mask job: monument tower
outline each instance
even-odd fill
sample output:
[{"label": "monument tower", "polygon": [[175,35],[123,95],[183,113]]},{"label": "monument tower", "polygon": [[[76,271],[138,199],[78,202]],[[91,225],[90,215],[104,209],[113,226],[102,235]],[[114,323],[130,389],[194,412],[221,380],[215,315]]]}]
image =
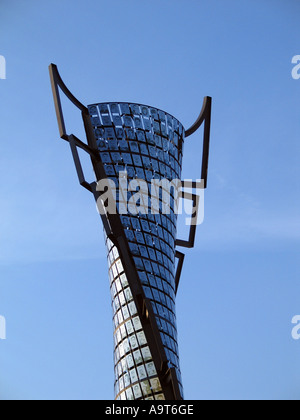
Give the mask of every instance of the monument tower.
[{"label": "monument tower", "polygon": [[[62,81],[56,66],[52,64],[49,68],[56,112],[61,139],[69,141],[80,184],[94,195],[103,223],[107,253],[113,314],[114,336],[115,392],[116,400],[183,400],[183,387],[180,369],[178,348],[175,303],[184,257],[177,247],[194,247],[199,200],[197,194],[184,192],[184,188],[197,188],[200,184],[181,181],[180,186],[184,141],[204,123],[201,187],[206,189],[209,148],[211,109],[211,97],[206,97],[199,117],[193,126],[186,131],[178,120],[167,112],[143,104],[119,102],[107,103],[102,102],[86,106],[79,102]],[[59,92],[63,93],[81,112],[86,135],[86,143],[66,131]],[[177,239],[177,204],[180,197],[193,201],[193,214],[188,241]],[[78,152],[78,147],[89,154],[95,175],[95,182],[89,183],[85,179]],[[168,185],[173,187],[166,191]],[[153,204],[153,190],[155,199]]]}]

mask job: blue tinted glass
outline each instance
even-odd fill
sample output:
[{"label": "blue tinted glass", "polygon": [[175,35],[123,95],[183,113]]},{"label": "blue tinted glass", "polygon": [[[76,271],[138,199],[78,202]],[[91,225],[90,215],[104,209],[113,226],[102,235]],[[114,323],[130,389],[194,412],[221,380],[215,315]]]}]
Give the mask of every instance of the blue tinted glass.
[{"label": "blue tinted glass", "polygon": [[133,231],[129,230],[125,230],[125,234],[128,240],[130,241],[134,241],[134,236]]},{"label": "blue tinted glass", "polygon": [[139,246],[141,256],[147,258],[148,258],[148,256],[147,247],[143,246]]},{"label": "blue tinted glass", "polygon": [[98,147],[100,151],[103,151],[108,149],[108,145],[106,141],[104,140],[98,140],[97,143]]},{"label": "blue tinted glass", "polygon": [[151,235],[147,234],[145,234],[145,240],[147,245],[149,246],[153,246],[153,241]]},{"label": "blue tinted glass", "polygon": [[164,154],[162,150],[161,149],[157,149],[157,153],[159,161],[163,162],[164,160]]},{"label": "blue tinted glass", "polygon": [[130,141],[129,143],[130,147],[130,150],[134,153],[139,153],[139,150],[138,143],[134,141]]},{"label": "blue tinted glass", "polygon": [[154,159],[152,159],[152,166],[154,171],[158,171],[159,169],[158,161]]},{"label": "blue tinted glass", "polygon": [[88,108],[90,116],[97,115],[98,115],[98,113],[97,106],[95,105],[91,105],[89,106],[88,107]]},{"label": "blue tinted glass", "polygon": [[101,137],[100,138],[104,137],[105,130],[102,128],[99,128],[95,129],[95,134],[96,138],[97,138]]},{"label": "blue tinted glass", "polygon": [[166,168],[165,164],[160,162],[159,167],[160,165],[160,170],[161,174],[165,174],[166,172]]},{"label": "blue tinted glass", "polygon": [[171,175],[171,171],[169,165],[166,169],[166,177],[169,181],[170,180],[172,179]]},{"label": "blue tinted glass", "polygon": [[120,215],[123,226],[131,228],[129,227],[131,227],[130,218],[126,216],[121,216]]},{"label": "blue tinted glass", "polygon": [[118,145],[117,140],[111,139],[109,139],[107,145],[108,143],[108,148],[113,151],[114,149],[114,151],[118,150]]},{"label": "blue tinted glass", "polygon": [[132,156],[133,160],[135,166],[142,166],[142,162],[140,156],[138,155],[134,155]]},{"label": "blue tinted glass", "polygon": [[125,138],[125,133],[123,129],[124,128],[117,128],[116,130],[116,134],[117,138],[121,139]]},{"label": "blue tinted glass", "polygon": [[124,150],[129,150],[129,146],[127,141],[123,139],[124,140],[120,140],[119,142],[119,146],[120,150],[126,151]]},{"label": "blue tinted glass", "polygon": [[116,126],[122,126],[122,120],[120,116],[113,116],[113,121]]},{"label": "blue tinted glass", "polygon": [[131,155],[127,153],[122,153],[122,157],[125,164],[129,164],[132,165],[132,162]]},{"label": "blue tinted glass", "polygon": [[101,125],[100,120],[100,119],[97,115],[96,117],[92,117],[91,120],[93,126]]},{"label": "blue tinted glass", "polygon": [[163,263],[163,259],[162,255],[158,250],[156,253],[157,257],[157,261],[161,263],[162,265]]},{"label": "blue tinted glass", "polygon": [[153,235],[157,235],[157,229],[156,224],[155,224],[152,222],[149,223],[151,232]]},{"label": "blue tinted glass", "polygon": [[115,137],[115,133],[113,128],[105,128],[105,138],[108,139],[114,139]]},{"label": "blue tinted glass", "polygon": [[140,251],[138,245],[134,243],[129,243],[129,245],[130,249],[133,254],[133,255],[138,256],[140,255]]},{"label": "blue tinted glass", "polygon": [[148,154],[148,149],[146,144],[143,143],[138,146],[140,146],[140,150],[142,154],[148,155],[149,153]]},{"label": "blue tinted glass", "polygon": [[133,140],[135,140],[136,136],[135,135],[135,131],[132,129],[126,129],[126,134],[128,139]]},{"label": "blue tinted glass", "polygon": [[[116,179],[120,171],[126,168],[129,179],[137,178],[147,180],[149,189],[154,175],[156,179],[166,178],[171,179],[180,178],[180,167],[182,159],[182,152],[179,156],[176,143],[182,145],[183,139],[178,139],[184,128],[172,116],[154,108],[135,104],[124,104],[110,103],[90,106],[89,111],[95,131],[98,148],[104,162],[104,167],[107,174],[112,180]],[[153,302],[154,313],[164,318],[161,323],[158,317],[158,325],[168,337],[164,337],[169,360],[177,369],[178,359],[174,353],[177,351],[176,342],[169,339],[177,331],[164,319],[169,319],[175,326],[174,305],[175,294],[169,283],[174,285],[174,262],[175,258],[174,241],[176,230],[176,216],[172,212],[168,217],[150,214],[134,217],[130,214],[125,216],[121,219],[128,242],[143,284],[150,284],[146,272],[151,276],[152,283],[151,287],[156,287],[163,292],[147,290],[147,295]],[[124,300],[124,295],[118,291],[119,298],[113,303],[114,311],[114,322],[117,329],[130,315],[129,310],[123,306],[124,310],[117,310]],[[124,374],[124,366],[116,362],[116,375],[121,379],[117,389],[121,389],[128,384],[129,379]],[[124,351],[131,351],[127,341],[127,350],[120,346],[115,351],[115,359],[124,357]],[[126,336],[125,327],[119,330],[117,343]],[[173,191],[171,191],[170,208],[174,207]],[[99,116],[106,128],[105,133],[97,118]],[[178,131],[174,140],[173,126]],[[111,293],[116,294],[117,288],[113,287]],[[136,190],[128,196],[136,194]],[[111,256],[110,263],[114,262]]]},{"label": "blue tinted glass", "polygon": [[142,158],[144,166],[146,169],[151,169],[151,165],[149,157],[145,156],[142,157]]},{"label": "blue tinted glass", "polygon": [[146,132],[146,138],[147,142],[151,145],[155,145],[154,137],[152,133],[148,132]]},{"label": "blue tinted glass", "polygon": [[143,180],[145,179],[145,174],[143,169],[138,167],[136,169],[137,177],[138,179]]},{"label": "blue tinted glass", "polygon": [[152,272],[152,268],[151,264],[149,260],[144,260],[144,266],[147,272],[150,273]]},{"label": "blue tinted glass", "polygon": [[98,106],[101,114],[107,114],[109,113],[108,106],[107,104],[99,104]]},{"label": "blue tinted glass", "polygon": [[[105,171],[108,176],[114,176],[115,174],[115,173],[114,169],[112,165],[105,165]],[[102,158],[102,153],[101,156]],[[103,161],[103,158],[102,159]]]},{"label": "blue tinted glass", "polygon": [[146,232],[150,230],[149,228],[149,225],[147,221],[148,220],[142,220],[140,221],[142,228],[142,229],[145,233]]},{"label": "blue tinted glass", "polygon": [[125,103],[121,103],[120,105],[121,113],[124,114],[130,114],[130,110],[129,105]]},{"label": "blue tinted glass", "polygon": [[167,135],[167,131],[166,126],[165,124],[161,124],[161,131],[162,135],[166,136]]},{"label": "blue tinted glass", "polygon": [[102,162],[105,163],[110,163],[111,161],[111,159],[109,153],[103,153],[101,154]]},{"label": "blue tinted glass", "polygon": [[152,127],[151,125],[151,121],[148,119],[145,118],[143,119],[145,130],[150,131],[151,131]]},{"label": "blue tinted glass", "polygon": [[152,263],[153,271],[157,276],[158,274],[159,276],[160,272],[158,265],[156,263]]},{"label": "blue tinted glass", "polygon": [[142,105],[141,110],[143,116],[148,117],[149,115],[149,111],[148,107],[143,106]]},{"label": "blue tinted glass", "polygon": [[174,143],[177,148],[178,146],[178,134],[176,133],[174,133]]},{"label": "blue tinted glass", "polygon": [[140,115],[140,109],[139,105],[135,104],[131,104],[130,106],[132,114],[138,115],[139,113]]},{"label": "blue tinted glass", "polygon": [[145,171],[146,173],[146,180],[149,182],[151,182],[153,178],[153,172],[151,170],[147,170]]},{"label": "blue tinted glass", "polygon": [[152,118],[158,120],[158,111],[154,108],[150,108],[150,111]]},{"label": "blue tinted glass", "polygon": [[141,230],[141,228],[140,223],[138,219],[134,217],[131,217],[131,221],[133,228],[137,230]]},{"label": "blue tinted glass", "polygon": [[145,140],[145,135],[143,131],[139,130],[138,132],[137,130],[137,137],[139,141],[144,142]]},{"label": "blue tinted glass", "polygon": [[149,150],[151,158],[152,157],[157,157],[157,152],[155,147],[151,146],[149,146]]},{"label": "blue tinted glass", "polygon": [[156,260],[156,254],[154,250],[155,249],[153,249],[149,247],[148,250],[150,258],[150,259],[155,260]]},{"label": "blue tinted glass", "polygon": [[142,260],[140,258],[134,257],[134,259],[137,269],[142,270],[144,270],[144,266]]},{"label": "blue tinted glass", "polygon": [[143,283],[147,284],[148,282],[147,274],[144,272],[139,272],[139,276],[141,280]]},{"label": "blue tinted glass", "polygon": [[111,126],[112,124],[111,118],[109,116],[103,115],[102,116],[102,122],[104,126]]},{"label": "blue tinted glass", "polygon": [[119,109],[118,104],[114,103],[111,103],[110,105],[110,109],[112,114],[119,114]]},{"label": "blue tinted glass", "polygon": [[160,135],[160,126],[159,122],[155,121],[154,120],[153,125],[154,133]]},{"label": "blue tinted glass", "polygon": [[126,171],[127,169],[128,177],[128,178],[132,178],[131,179],[135,178],[136,173],[133,167],[127,166]]},{"label": "blue tinted glass", "polygon": [[152,290],[148,287],[144,287],[143,289],[144,289],[146,297],[150,299],[154,298],[153,297],[151,291]]},{"label": "blue tinted glass", "polygon": [[135,126],[137,129],[141,129],[143,128],[142,126],[141,119],[138,117],[134,117],[134,122]]},{"label": "blue tinted glass", "polygon": [[138,243],[143,244],[145,243],[144,238],[142,233],[138,231],[135,231],[135,236],[137,240]]},{"label": "blue tinted glass", "polygon": [[111,153],[112,161],[115,163],[121,163],[122,161],[121,154],[117,152],[113,152]]},{"label": "blue tinted glass", "polygon": [[118,173],[122,171],[123,173],[125,171],[125,167],[126,166],[122,165],[119,164],[115,166],[117,174]]},{"label": "blue tinted glass", "polygon": [[127,127],[133,128],[133,122],[131,117],[129,116],[125,116],[123,117],[124,125]]}]

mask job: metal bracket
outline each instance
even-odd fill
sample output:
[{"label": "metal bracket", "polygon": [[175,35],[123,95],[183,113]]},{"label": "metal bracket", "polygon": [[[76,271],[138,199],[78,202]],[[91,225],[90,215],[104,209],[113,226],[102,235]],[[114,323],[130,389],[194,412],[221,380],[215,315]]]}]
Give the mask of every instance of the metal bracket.
[{"label": "metal bracket", "polygon": [[[77,148],[80,148],[90,155],[97,180],[107,178],[98,150],[88,110],[69,90],[61,79],[56,65],[51,64],[49,68],[52,89],[60,137],[69,142],[79,181],[82,186],[94,194],[97,201],[96,182],[88,183],[85,178]],[[172,368],[168,370],[168,361],[159,330],[155,314],[150,301],[146,297],[128,243],[119,215],[106,214],[101,216],[107,236],[113,239],[113,243],[118,247],[120,255],[140,317],[144,320],[144,329],[158,373],[163,385],[165,395],[167,399],[181,399],[181,397],[175,370]],[[192,134],[204,123],[204,134],[202,164],[202,178],[204,182],[202,189],[207,187],[207,176],[211,114],[211,98],[206,96],[200,115],[194,125],[185,132],[186,138]],[[78,139],[74,134],[67,134],[61,103],[60,90],[81,112],[87,139],[87,144]],[[175,245],[191,248],[195,245],[196,225],[191,223],[190,232],[188,241],[177,240]],[[175,282],[176,294],[178,289],[181,274],[185,256],[182,252],[176,251],[176,257],[178,261]],[[181,192],[181,197],[192,200],[195,211],[191,218],[198,216],[199,196],[186,192]],[[183,188],[197,188],[197,183],[193,182],[188,185],[183,183]]]},{"label": "metal bracket", "polygon": [[209,155],[210,138],[211,120],[212,98],[208,96],[204,98],[202,109],[198,118],[194,124],[187,130],[185,132],[185,137],[188,137],[197,131],[204,121],[203,150],[202,161],[201,178],[204,182],[204,188],[207,188],[208,167]]},{"label": "metal bracket", "polygon": [[[198,217],[200,197],[196,194],[187,192],[181,190],[179,194],[180,198],[191,200],[193,203],[193,212],[191,216],[191,219],[189,237],[187,241],[179,239],[176,240],[175,245],[178,246],[188,248],[192,248],[194,247],[197,225],[198,224],[194,222],[197,221]],[[190,188],[203,189],[203,181],[199,182],[182,181],[182,188]]]},{"label": "metal bracket", "polygon": [[[199,116],[194,124],[189,129],[185,130],[185,137],[188,137],[197,131],[204,122],[203,147],[202,159],[201,178],[201,183],[193,182],[186,182],[182,181],[182,187],[185,188],[199,189],[197,188],[205,189],[207,188],[208,168],[209,155],[211,122],[212,98],[208,96],[204,98],[202,109]],[[183,240],[177,239],[175,243],[178,246],[188,248],[194,248],[197,225],[197,223],[191,223],[190,228],[189,236],[188,240]],[[181,192],[181,197],[193,201],[193,208],[195,211],[191,218],[197,220],[198,216],[199,204],[200,197],[198,195],[185,192]],[[176,256],[179,260],[176,275],[175,287],[177,292],[184,260],[184,254],[176,250]]]},{"label": "metal bracket", "polygon": [[83,171],[78,152],[77,147],[80,148],[90,155],[90,157],[96,160],[100,160],[99,154],[96,148],[93,148],[79,139],[73,134],[67,134],[63,113],[59,89],[61,89],[65,96],[82,112],[83,122],[88,114],[88,109],[71,93],[62,80],[59,73],[56,65],[52,64],[49,67],[50,77],[54,101],[59,130],[61,138],[69,142],[80,185],[94,194],[96,182],[90,183],[86,181]]},{"label": "metal bracket", "polygon": [[[171,400],[182,400],[178,384],[178,380],[174,369],[168,369],[168,359],[165,351],[155,315],[150,300],[146,298],[128,243],[120,218],[118,214],[112,215],[101,215],[104,226],[107,235],[118,249],[131,290],[141,319],[144,317],[144,330],[161,382],[163,386],[166,399]],[[56,66],[53,64],[49,66],[52,89],[59,128],[61,138],[69,142],[77,172],[79,181],[82,186],[92,192],[97,200],[96,182],[89,184],[85,179],[77,148],[80,147],[91,156],[92,162],[97,180],[107,178],[100,156],[96,147],[96,141],[94,136],[88,111],[88,109],[77,100],[66,87],[59,74]],[[67,135],[62,109],[59,92],[59,87],[73,104],[81,110],[88,143],[84,143],[73,134]]]},{"label": "metal bracket", "polygon": [[178,288],[183,266],[185,257],[185,254],[180,252],[176,250],[175,256],[178,260],[178,262],[175,277],[175,294],[177,295]]},{"label": "metal bracket", "polygon": [[[79,182],[81,186],[82,186],[89,191],[93,193],[95,190],[96,186],[96,182],[90,183],[86,181],[84,175],[79,155],[78,153],[76,140],[79,140],[73,135],[69,135],[68,138],[73,158],[77,173]],[[89,152],[90,156],[93,153]]]},{"label": "metal bracket", "polygon": [[68,142],[68,136],[63,115],[59,89],[60,88],[67,98],[82,112],[88,114],[88,110],[70,91],[66,86],[61,78],[56,65],[51,63],[49,67],[50,78],[55,108],[59,127],[60,137]]}]

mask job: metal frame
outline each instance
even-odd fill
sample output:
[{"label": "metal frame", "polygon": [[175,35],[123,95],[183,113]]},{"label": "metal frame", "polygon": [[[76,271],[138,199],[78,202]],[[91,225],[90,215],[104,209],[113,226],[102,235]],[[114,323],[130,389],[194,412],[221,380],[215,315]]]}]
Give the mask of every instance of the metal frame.
[{"label": "metal frame", "polygon": [[186,240],[176,239],[176,246],[188,248],[193,248],[194,246],[196,234],[197,224],[192,223],[192,219],[197,219],[199,206],[200,198],[198,195],[182,191],[180,193],[180,197],[184,199],[187,199],[193,202],[193,206],[194,212],[191,216],[191,222],[190,226],[189,237],[187,241]]},{"label": "metal frame", "polygon": [[[181,400],[180,392],[176,375],[175,368],[169,368],[167,358],[150,300],[145,295],[124,231],[119,214],[106,214],[101,211],[101,216],[107,236],[115,245],[118,249],[125,271],[144,330],[163,389],[166,399],[173,400]],[[90,156],[97,180],[108,179],[101,161],[88,110],[70,91],[61,79],[56,65],[50,64],[49,69],[52,89],[60,136],[64,140],[69,142],[78,178],[80,185],[92,193],[99,206],[99,193],[96,189],[96,182],[88,183],[85,178],[77,148],[84,150]],[[194,124],[184,133],[187,138],[197,131],[204,122],[203,148],[201,176],[202,183],[194,182],[190,183],[182,182],[182,188],[207,188],[207,182],[210,136],[212,97],[205,97],[200,115]],[[73,134],[67,134],[60,97],[60,90],[81,112],[87,139],[87,144],[83,142]],[[176,246],[190,248],[194,247],[196,231],[196,224],[191,224],[188,240],[176,239]],[[175,288],[177,293],[185,257],[183,253],[176,250],[176,256],[178,263],[175,278]],[[195,211],[192,217],[198,217],[199,195],[182,191],[181,198],[192,200]]]},{"label": "metal frame", "polygon": [[177,249],[175,255],[175,257],[178,259],[178,263],[175,276],[175,293],[177,296],[178,286],[179,288],[179,283],[183,267],[185,256],[185,254],[180,252]]},{"label": "metal frame", "polygon": [[208,96],[204,98],[202,109],[198,118],[194,124],[187,130],[185,132],[185,136],[188,137],[196,132],[201,126],[204,122],[203,150],[202,159],[201,179],[204,181],[204,188],[207,188],[208,168],[209,157],[210,139],[211,121],[212,101],[211,97]]},{"label": "metal frame", "polygon": [[[115,245],[118,249],[131,290],[143,327],[158,375],[162,385],[164,394],[167,400],[182,400],[177,379],[175,368],[168,368],[168,361],[157,324],[156,319],[150,300],[146,297],[133,260],[120,218],[119,214],[108,214],[101,216],[107,236]],[[96,201],[99,197],[99,193],[96,190],[96,182],[88,183],[85,179],[77,149],[78,146],[90,155],[97,181],[103,179],[107,179],[103,165],[96,147],[96,141],[87,108],[78,101],[65,85],[60,76],[56,65],[52,64],[49,67],[52,89],[59,130],[61,138],[69,142],[73,157],[79,181],[82,186],[94,194]],[[84,143],[72,134],[68,135],[66,131],[60,97],[59,88],[74,105],[81,110],[88,144]]]},{"label": "metal frame", "polygon": [[[201,126],[204,122],[203,145],[201,175],[201,183],[193,182],[186,182],[182,181],[182,188],[201,189],[207,189],[208,168],[209,156],[210,140],[211,120],[212,102],[212,98],[207,96],[204,99],[202,108],[199,116],[194,124],[187,130],[185,130],[185,136],[188,137],[195,133]],[[197,225],[191,223],[190,228],[189,236],[188,240],[176,239],[176,246],[192,249],[194,247]],[[196,194],[192,194],[182,191],[181,193],[181,197],[193,201],[193,207],[196,211],[191,217],[197,219],[198,215],[200,197]],[[180,274],[175,276],[177,280],[176,286],[178,291],[178,289],[180,278]],[[182,265],[181,268],[180,273],[182,270]]]}]

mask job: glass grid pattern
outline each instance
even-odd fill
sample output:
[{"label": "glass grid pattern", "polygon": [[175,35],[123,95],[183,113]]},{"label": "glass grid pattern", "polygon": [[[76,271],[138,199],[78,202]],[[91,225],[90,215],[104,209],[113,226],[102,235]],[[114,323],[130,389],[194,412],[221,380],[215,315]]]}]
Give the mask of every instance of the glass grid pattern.
[{"label": "glass grid pattern", "polygon": [[[183,398],[183,392],[178,353],[175,305],[175,248],[177,216],[174,212],[174,197],[171,189],[171,197],[169,209],[169,214],[162,214],[163,196],[159,194],[159,214],[151,214],[151,203],[149,198],[151,194],[151,181],[155,179],[159,180],[166,179],[170,181],[181,178],[181,171],[184,140],[184,129],[180,122],[170,115],[160,110],[139,104],[119,103],[103,103],[88,106],[89,111],[100,154],[107,176],[119,186],[119,172],[127,171],[128,182],[137,179],[145,180],[147,187],[147,194],[144,198],[140,190],[141,200],[146,214],[133,215],[129,214],[120,216],[125,232],[146,297],[151,300],[152,305],[170,366],[175,368],[181,393]],[[118,211],[125,198],[117,195],[117,205]],[[117,307],[113,304],[115,327],[118,320],[117,313]],[[116,379],[117,386],[116,397],[120,392],[121,383]],[[127,203],[133,196],[136,192],[128,192]],[[109,267],[114,267],[116,261],[112,260]],[[128,398],[127,394],[123,392],[122,397]],[[115,271],[112,276],[118,273],[115,269],[110,269]],[[118,379],[119,369],[115,374]],[[118,351],[115,347],[115,356]]]},{"label": "glass grid pattern", "polygon": [[148,344],[143,329],[124,270],[117,247],[107,238],[106,243],[108,251],[109,276],[113,310],[114,342],[115,384],[115,395],[117,400],[163,400],[165,399]]}]

